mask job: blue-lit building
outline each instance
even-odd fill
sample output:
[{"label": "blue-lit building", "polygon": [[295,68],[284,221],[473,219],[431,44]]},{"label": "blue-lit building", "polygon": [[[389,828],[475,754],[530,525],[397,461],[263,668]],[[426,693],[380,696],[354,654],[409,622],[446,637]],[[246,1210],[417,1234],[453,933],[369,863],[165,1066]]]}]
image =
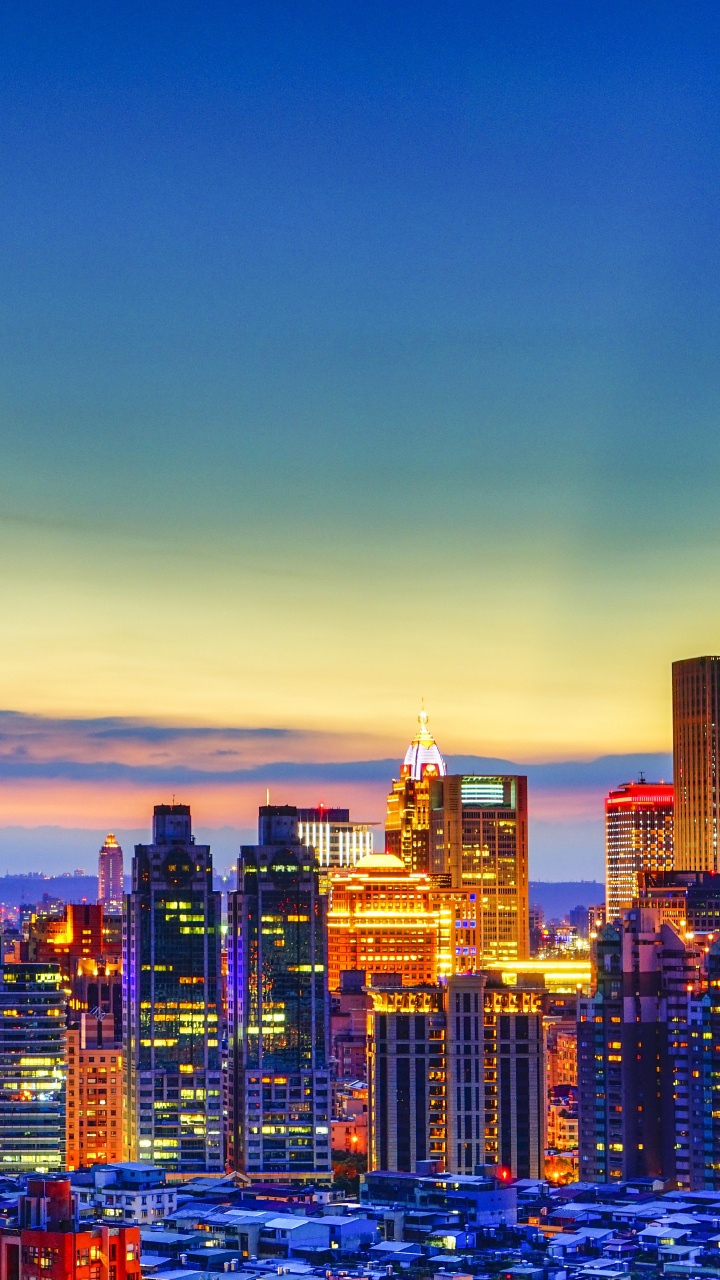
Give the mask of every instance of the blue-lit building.
[{"label": "blue-lit building", "polygon": [[67,1015],[59,965],[51,963],[7,963],[0,971],[0,1173],[58,1172],[65,1166],[66,1127]]},{"label": "blue-lit building", "polygon": [[221,992],[221,895],[212,889],[212,860],[209,846],[194,844],[189,806],[175,804],[155,806],[152,845],[136,845],[132,870],[132,892],[125,898],[123,940],[123,1009],[125,1144],[128,1159],[148,1162],[173,1172],[219,1171],[223,1169],[220,1042]]},{"label": "blue-lit building", "polygon": [[258,1179],[272,1175],[288,1179],[331,1178],[330,1139],[329,1005],[327,978],[327,898],[321,894],[315,853],[298,839],[298,810],[293,806],[266,806],[260,809],[259,845],[242,847],[238,867],[238,891],[229,895],[228,928],[228,1044],[229,1055],[227,1151],[228,1165]]}]

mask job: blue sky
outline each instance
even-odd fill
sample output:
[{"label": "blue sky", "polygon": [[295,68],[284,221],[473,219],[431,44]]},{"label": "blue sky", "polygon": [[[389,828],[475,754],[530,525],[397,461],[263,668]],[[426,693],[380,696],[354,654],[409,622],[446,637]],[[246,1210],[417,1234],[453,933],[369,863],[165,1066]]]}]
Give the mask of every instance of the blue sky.
[{"label": "blue sky", "polygon": [[[287,731],[299,762],[330,761],[396,759],[424,695],[445,753],[534,763],[668,752],[670,661],[718,649],[719,288],[719,10],[708,4],[472,4],[50,5],[6,4],[0,18],[4,254],[0,266],[0,600],[0,706],[51,721],[114,718],[180,727]],[[8,824],[53,823],[100,828],[99,809],[139,827],[144,790],[132,815],[125,794],[49,789],[40,801],[29,779],[5,782]]]}]

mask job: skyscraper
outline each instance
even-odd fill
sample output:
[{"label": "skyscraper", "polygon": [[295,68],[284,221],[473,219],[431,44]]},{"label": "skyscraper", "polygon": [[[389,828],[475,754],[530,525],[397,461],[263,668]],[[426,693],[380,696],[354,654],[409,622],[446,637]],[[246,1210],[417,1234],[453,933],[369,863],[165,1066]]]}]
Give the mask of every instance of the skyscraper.
[{"label": "skyscraper", "polygon": [[124,1090],[127,1157],[133,1160],[145,1160],[179,1172],[222,1170],[223,1164],[221,1133],[221,1071],[219,1041],[221,896],[212,889],[212,861],[209,847],[194,844],[189,806],[175,804],[155,806],[152,845],[136,845],[132,873],[132,891],[125,899],[123,998]]},{"label": "skyscraper", "polygon": [[671,871],[673,867],[673,816],[674,812],[673,785],[668,783],[646,783],[642,778],[637,783],[628,782],[610,791],[605,802],[606,844],[606,888],[607,918],[611,921],[619,918],[622,912],[631,908],[638,897],[638,873]]},{"label": "skyscraper", "polygon": [[482,967],[483,961],[526,959],[529,954],[528,815],[527,810],[527,777],[515,775],[482,776],[470,775],[448,775],[430,781],[430,871],[437,875],[448,875],[457,899],[455,970],[468,972]]},{"label": "skyscraper", "polygon": [[65,997],[61,989],[60,967],[53,964],[7,964],[0,971],[0,1172],[7,1174],[61,1171],[65,1165],[67,1038]]},{"label": "skyscraper", "polygon": [[293,806],[265,806],[260,809],[259,845],[242,847],[238,867],[238,891],[229,895],[228,948],[228,1013],[229,1057],[227,1163],[255,1179],[278,1174],[284,1179],[330,1178],[329,997],[327,979],[327,898],[320,893],[318,866],[313,852],[298,837],[298,810]]},{"label": "skyscraper", "polygon": [[123,852],[113,833],[109,833],[99,853],[98,864],[98,900],[108,914],[122,913],[124,885],[123,864]]},{"label": "skyscraper", "polygon": [[673,711],[673,743],[675,802],[675,869],[720,871],[718,851],[718,827],[719,809],[718,778],[720,742],[720,656],[706,656],[674,662],[672,669]]},{"label": "skyscraper", "polygon": [[427,873],[430,869],[430,787],[433,779],[446,776],[446,765],[427,724],[427,714],[423,709],[418,718],[420,726],[408,748],[398,779],[393,781],[387,804],[387,814],[385,835],[387,852],[399,857],[409,871]]}]

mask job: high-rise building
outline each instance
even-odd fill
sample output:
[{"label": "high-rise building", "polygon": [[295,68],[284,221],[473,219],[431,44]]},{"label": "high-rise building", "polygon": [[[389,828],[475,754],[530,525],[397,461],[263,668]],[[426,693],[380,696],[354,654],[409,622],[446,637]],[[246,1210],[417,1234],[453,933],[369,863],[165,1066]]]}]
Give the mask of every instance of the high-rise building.
[{"label": "high-rise building", "polygon": [[718,844],[718,826],[720,803],[719,787],[720,719],[720,656],[706,656],[674,662],[672,670],[673,714],[673,749],[675,800],[675,869],[720,871]]},{"label": "high-rise building", "polygon": [[68,904],[61,906],[51,914],[33,914],[26,924],[26,937],[20,946],[20,960],[36,963],[59,963],[63,989],[66,995],[71,1016],[78,1015],[84,1010],[99,1010],[113,1013],[118,1038],[122,1035],[121,967],[121,940],[108,936],[107,921],[115,918],[106,916],[102,904]]},{"label": "high-rise building", "polygon": [[0,973],[0,1172],[7,1174],[61,1171],[65,1163],[67,1041],[65,997],[61,989],[61,974],[57,964],[5,964]]},{"label": "high-rise building", "polygon": [[368,1014],[372,1006],[371,998],[365,989],[366,973],[358,971],[341,971],[338,991],[332,995],[330,1020],[331,1054],[334,1081],[367,1081],[367,1026]]},{"label": "high-rise building", "polygon": [[109,915],[122,913],[124,886],[123,851],[113,833],[109,833],[99,853],[98,864],[98,900]]},{"label": "high-rise building", "polygon": [[720,935],[720,873],[705,871],[675,871],[669,872],[648,872],[639,874],[637,906],[657,910],[663,922],[671,924],[681,936],[702,936],[705,941],[712,942]]},{"label": "high-rise building", "polygon": [[209,846],[194,844],[189,806],[178,804],[155,806],[152,845],[136,845],[132,871],[132,891],[125,899],[124,959],[123,969],[125,1150],[129,1159],[147,1161],[178,1172],[219,1171],[223,1166],[221,1123],[220,987],[221,901],[212,887],[212,860]]},{"label": "high-rise building", "polygon": [[423,709],[418,718],[420,726],[408,748],[400,773],[400,778],[392,781],[392,789],[388,797],[385,836],[386,850],[400,859],[409,871],[427,873],[430,869],[430,787],[432,780],[446,775],[446,765],[427,724],[427,714]]},{"label": "high-rise building", "polygon": [[73,1194],[69,1178],[45,1178],[31,1177],[19,1199],[17,1225],[0,1225],[0,1280],[33,1280],[38,1276],[53,1280],[140,1280],[140,1227],[80,1222],[77,1196]]},{"label": "high-rise building", "polygon": [[73,1170],[99,1164],[110,1164],[123,1161],[123,1096],[122,1045],[116,1038],[114,1018],[111,1013],[100,1017],[83,1011],[78,1017],[72,1019],[68,1028],[67,1116],[66,1131],[66,1169]]},{"label": "high-rise building", "polygon": [[329,996],[327,980],[327,898],[320,892],[319,869],[313,850],[301,843],[298,834],[298,812],[294,806],[265,806],[260,809],[259,845],[242,847],[238,867],[238,891],[229,895],[228,926],[228,1033],[229,1051],[227,1163],[255,1180],[272,1176],[300,1180],[331,1179],[330,1142]]},{"label": "high-rise building", "polygon": [[458,906],[456,946],[455,967],[460,972],[482,969],[484,961],[527,959],[529,953],[528,823],[526,777],[515,775],[482,776],[472,775],[450,775],[432,780],[430,787],[430,871],[437,875],[449,875],[453,890],[463,896]]},{"label": "high-rise building", "polygon": [[372,854],[363,858],[352,869],[335,871],[332,875],[328,916],[328,982],[331,991],[339,988],[341,971],[358,970],[370,973],[396,973],[408,986],[436,982],[438,974],[439,924],[440,916],[432,880],[426,873],[409,872],[399,858],[391,854]]},{"label": "high-rise building", "polygon": [[374,1004],[369,1041],[370,1168],[414,1173],[422,1160],[440,1161],[448,1172],[473,1175],[479,1167],[505,1166],[516,1178],[543,1176],[545,1121],[545,1076],[542,992],[509,988],[489,981],[484,974],[450,976],[446,985],[369,989]]},{"label": "high-rise building", "polygon": [[433,1160],[445,1165],[447,1143],[446,1022],[442,989],[433,985],[372,989],[373,1006],[368,1064],[370,1129],[369,1150],[369,1167],[376,1170],[415,1172],[420,1161]]},{"label": "high-rise building", "polygon": [[373,852],[373,841],[372,824],[365,822],[351,822],[348,809],[338,808],[327,808],[321,805],[314,808],[298,808],[298,835],[301,843],[314,848],[320,868],[354,866],[359,859]]},{"label": "high-rise building", "polygon": [[606,888],[607,918],[613,922],[638,901],[638,872],[670,872],[673,868],[673,827],[674,785],[666,783],[647,783],[642,779],[637,782],[628,782],[610,791],[605,801],[606,847]]},{"label": "high-rise building", "polygon": [[693,1150],[701,1142],[702,1110],[693,1101],[696,1091],[689,1009],[700,987],[702,951],[689,940],[684,940],[652,910],[636,909],[626,912],[621,921],[603,927],[593,943],[593,993],[578,1002],[578,1076],[580,1147],[580,1180],[605,1183],[640,1177],[675,1179],[680,1186],[692,1186],[696,1161]]}]

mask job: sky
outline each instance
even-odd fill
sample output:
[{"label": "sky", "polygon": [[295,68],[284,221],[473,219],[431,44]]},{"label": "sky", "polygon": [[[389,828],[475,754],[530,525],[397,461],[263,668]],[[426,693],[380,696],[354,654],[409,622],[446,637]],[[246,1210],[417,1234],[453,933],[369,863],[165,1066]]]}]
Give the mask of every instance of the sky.
[{"label": "sky", "polygon": [[[281,781],[284,800],[325,798],[381,821],[391,764],[404,754],[422,697],[446,756],[501,759],[529,768],[535,877],[553,879],[579,858],[602,870],[602,790],[647,758],[668,776],[671,661],[719,650],[720,284],[720,10],[709,4],[454,3],[65,4],[7,3],[0,14],[0,226],[0,708],[0,857],[62,862],[69,832],[145,828],[153,802],[181,790],[206,830],[250,830],[258,802]],[[565,765],[562,786],[532,769]]]}]

